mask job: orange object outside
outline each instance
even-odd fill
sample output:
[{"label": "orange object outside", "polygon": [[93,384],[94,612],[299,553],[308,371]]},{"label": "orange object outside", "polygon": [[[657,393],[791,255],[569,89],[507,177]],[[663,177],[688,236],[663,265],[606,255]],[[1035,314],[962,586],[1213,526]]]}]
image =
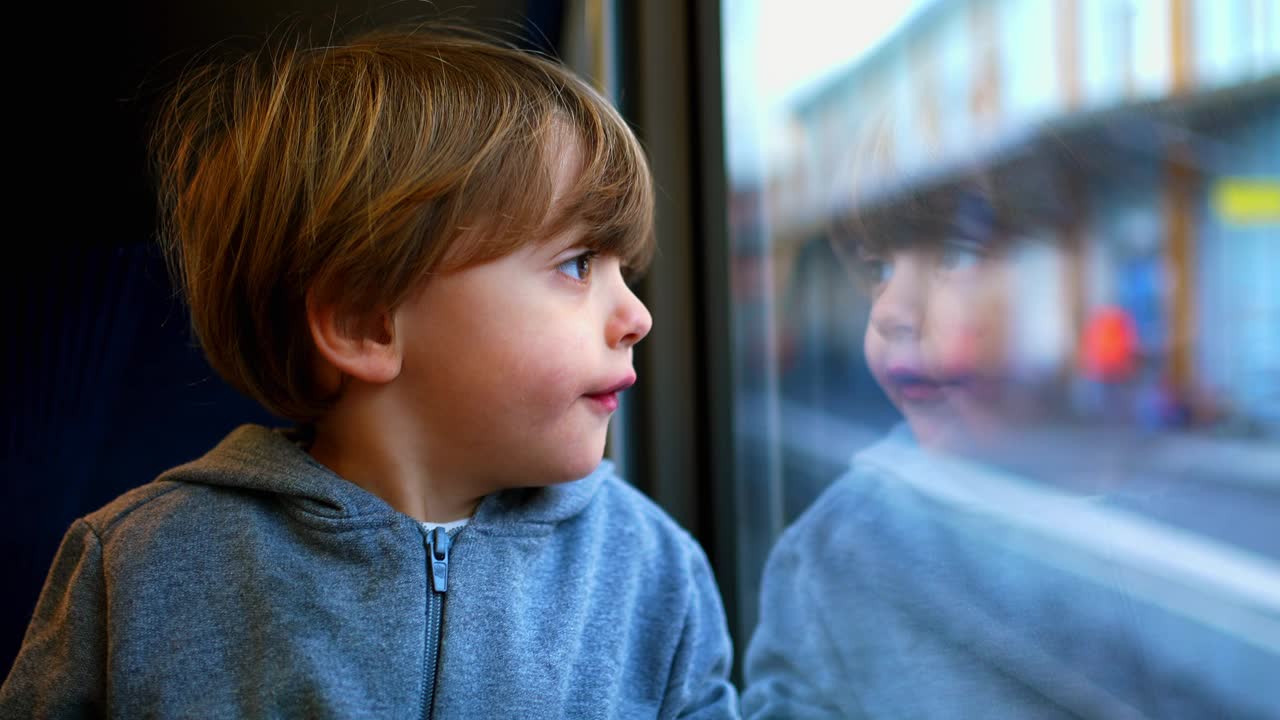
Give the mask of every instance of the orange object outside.
[{"label": "orange object outside", "polygon": [[1089,378],[1106,382],[1123,381],[1134,373],[1138,341],[1136,324],[1130,314],[1122,308],[1114,306],[1104,306],[1095,312],[1086,325],[1082,345],[1082,363],[1084,371]]}]

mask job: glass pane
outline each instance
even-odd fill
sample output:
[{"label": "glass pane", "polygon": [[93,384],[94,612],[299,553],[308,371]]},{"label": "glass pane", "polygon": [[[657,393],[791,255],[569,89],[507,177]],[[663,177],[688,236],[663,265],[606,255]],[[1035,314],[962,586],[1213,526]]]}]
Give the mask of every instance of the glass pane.
[{"label": "glass pane", "polygon": [[1280,442],[1280,0],[880,0],[874,4],[815,0],[729,0],[722,7],[734,323],[740,616],[734,619],[744,660],[748,717],[1280,717]]}]

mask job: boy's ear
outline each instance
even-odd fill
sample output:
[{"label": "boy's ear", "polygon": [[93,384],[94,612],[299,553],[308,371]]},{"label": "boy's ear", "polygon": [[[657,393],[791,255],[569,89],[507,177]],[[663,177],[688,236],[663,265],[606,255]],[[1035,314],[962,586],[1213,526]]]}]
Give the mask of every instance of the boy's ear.
[{"label": "boy's ear", "polygon": [[331,367],[318,369],[322,386],[337,386],[344,375],[372,384],[384,384],[393,380],[399,375],[402,365],[402,355],[399,341],[395,333],[392,312],[379,311],[367,317],[357,317],[331,302],[321,301],[316,292],[308,292],[306,299],[306,315],[311,335],[320,358]]}]

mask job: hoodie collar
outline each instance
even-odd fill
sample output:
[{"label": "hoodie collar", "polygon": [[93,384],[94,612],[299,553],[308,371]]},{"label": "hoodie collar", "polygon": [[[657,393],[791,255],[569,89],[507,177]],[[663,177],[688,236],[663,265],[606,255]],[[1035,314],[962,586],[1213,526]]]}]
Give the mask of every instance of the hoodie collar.
[{"label": "hoodie collar", "polygon": [[[344,479],[317,461],[300,446],[298,431],[266,428],[258,425],[243,425],[233,431],[201,458],[168,471],[160,476],[161,480],[235,488],[283,496],[304,513],[343,525],[393,522],[399,519],[415,522],[377,496]],[[576,481],[540,488],[520,488],[500,491],[487,496],[481,503],[468,529],[487,528],[501,534],[542,534],[555,525],[582,513],[607,478],[614,474],[612,462],[604,461],[589,476]]]}]

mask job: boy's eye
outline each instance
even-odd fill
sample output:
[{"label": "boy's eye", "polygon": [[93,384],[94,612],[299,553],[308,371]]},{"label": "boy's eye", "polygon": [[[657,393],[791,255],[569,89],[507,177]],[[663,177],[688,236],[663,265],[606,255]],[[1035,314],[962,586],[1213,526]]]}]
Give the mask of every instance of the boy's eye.
[{"label": "boy's eye", "polygon": [[580,282],[584,282],[590,277],[591,267],[591,263],[596,253],[588,251],[584,252],[565,261],[556,267],[558,271]]},{"label": "boy's eye", "polygon": [[939,264],[943,269],[955,271],[970,269],[979,264],[985,256],[984,249],[976,243],[964,241],[946,242],[939,257]]},{"label": "boy's eye", "polygon": [[889,282],[893,273],[893,260],[871,255],[863,254],[859,259],[859,264],[863,281],[871,292],[875,294]]}]

